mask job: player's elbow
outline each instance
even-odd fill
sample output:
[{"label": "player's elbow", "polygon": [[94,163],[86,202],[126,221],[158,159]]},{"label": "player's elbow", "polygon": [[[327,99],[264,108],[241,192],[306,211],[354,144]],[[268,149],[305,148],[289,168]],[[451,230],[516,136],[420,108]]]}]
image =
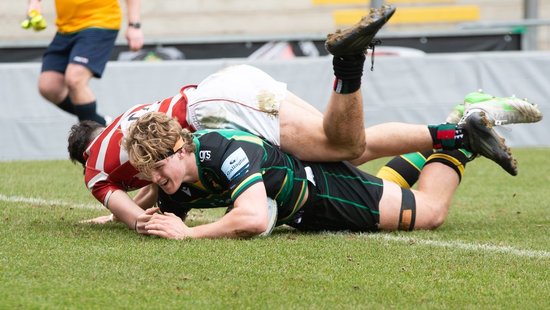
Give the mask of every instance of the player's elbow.
[{"label": "player's elbow", "polygon": [[243,225],[242,230],[239,234],[243,237],[253,237],[261,234],[267,230],[268,226],[268,221],[266,217],[265,219],[258,217],[254,217],[249,219],[245,225]]},{"label": "player's elbow", "polygon": [[268,219],[264,216],[260,216],[260,214],[249,214],[241,218],[239,222],[239,228],[235,230],[236,236],[243,238],[248,238],[256,236],[261,234],[267,230],[268,226]]}]

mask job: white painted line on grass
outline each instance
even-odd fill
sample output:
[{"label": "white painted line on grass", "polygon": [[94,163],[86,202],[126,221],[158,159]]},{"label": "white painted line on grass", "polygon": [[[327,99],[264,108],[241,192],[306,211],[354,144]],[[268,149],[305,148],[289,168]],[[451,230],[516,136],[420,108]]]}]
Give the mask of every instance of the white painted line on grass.
[{"label": "white painted line on grass", "polygon": [[15,203],[24,203],[41,205],[45,205],[49,206],[56,205],[67,207],[71,207],[83,209],[103,209],[104,207],[98,203],[99,204],[79,204],[58,200],[47,200],[38,198],[34,198],[15,196],[7,196],[3,194],[0,194],[0,201]]},{"label": "white painted line on grass", "polygon": [[389,235],[382,233],[379,234],[376,233],[372,234],[364,234],[367,238],[381,240],[414,244],[427,245],[425,246],[441,247],[474,251],[481,251],[497,253],[510,254],[523,257],[542,258],[550,258],[550,252],[540,250],[528,250],[520,249],[509,246],[499,246],[487,244],[466,243],[461,241],[445,241],[429,240],[410,237]]},{"label": "white painted line on grass", "polygon": [[[550,258],[550,252],[544,251],[518,249],[510,246],[500,246],[485,244],[466,243],[461,241],[442,241],[422,239],[410,237],[392,235],[381,233],[367,233],[362,235],[370,239],[383,240],[388,241],[423,245],[437,247],[441,247],[474,251],[484,251],[488,252],[509,254],[522,257],[543,258]],[[48,200],[37,198],[33,198],[14,196],[7,196],[0,193],[0,201],[11,202],[17,202],[44,205],[57,205],[66,207],[70,207],[86,209],[103,209],[104,207],[98,204],[76,204],[59,200]],[[197,219],[207,220],[209,217],[202,214],[197,214]],[[218,218],[214,218],[210,220],[215,220]]]}]

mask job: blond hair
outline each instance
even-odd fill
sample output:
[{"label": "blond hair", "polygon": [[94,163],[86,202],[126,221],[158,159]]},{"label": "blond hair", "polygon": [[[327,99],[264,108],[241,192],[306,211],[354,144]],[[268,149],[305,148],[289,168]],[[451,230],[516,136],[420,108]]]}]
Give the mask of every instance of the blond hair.
[{"label": "blond hair", "polygon": [[183,139],[183,145],[181,149],[190,153],[195,151],[195,144],[193,141],[193,137],[190,131],[182,128],[178,121],[160,112],[150,112],[143,115],[137,120],[130,125],[126,136],[123,140],[123,146],[128,152],[130,163],[139,171],[150,177],[155,163],[171,155],[180,150],[180,149],[174,149],[179,140]]}]

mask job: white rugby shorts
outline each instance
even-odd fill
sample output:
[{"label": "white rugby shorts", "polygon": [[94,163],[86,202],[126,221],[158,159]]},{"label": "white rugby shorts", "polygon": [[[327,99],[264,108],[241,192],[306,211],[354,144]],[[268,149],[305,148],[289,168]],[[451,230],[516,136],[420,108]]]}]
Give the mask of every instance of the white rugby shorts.
[{"label": "white rugby shorts", "polygon": [[239,65],[226,68],[209,76],[195,88],[187,88],[184,92],[188,99],[187,110],[187,122],[197,130],[206,129],[234,129],[246,131],[264,138],[275,145],[280,146],[280,132],[279,111],[281,103],[286,97],[287,91],[286,84],[275,80],[263,71],[248,65]]}]

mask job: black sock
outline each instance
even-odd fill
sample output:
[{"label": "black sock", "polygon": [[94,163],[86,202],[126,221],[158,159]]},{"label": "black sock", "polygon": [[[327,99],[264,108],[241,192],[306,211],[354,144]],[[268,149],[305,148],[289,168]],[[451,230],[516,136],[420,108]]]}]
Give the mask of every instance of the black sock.
[{"label": "black sock", "polygon": [[71,114],[76,115],[75,111],[74,106],[69,96],[67,96],[64,100],[57,104],[58,107],[64,111],[65,111]]},{"label": "black sock", "polygon": [[361,79],[363,72],[365,58],[365,54],[360,54],[362,55],[341,57],[335,56],[333,58],[333,67],[335,78],[333,88],[336,93],[343,94],[348,94],[353,93],[360,89],[361,83]]},{"label": "black sock", "polygon": [[79,121],[88,120],[95,121],[104,126],[106,126],[106,122],[105,119],[96,112],[96,101],[89,103],[81,105],[76,105],[74,106],[75,114],[79,117]]}]

